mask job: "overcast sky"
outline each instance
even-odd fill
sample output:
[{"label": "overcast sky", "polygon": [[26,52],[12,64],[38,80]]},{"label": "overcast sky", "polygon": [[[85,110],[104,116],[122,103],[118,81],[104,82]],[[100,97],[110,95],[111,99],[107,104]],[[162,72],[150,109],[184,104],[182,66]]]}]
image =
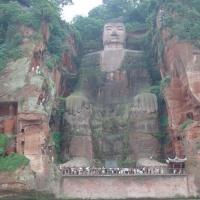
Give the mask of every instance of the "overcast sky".
[{"label": "overcast sky", "polygon": [[65,6],[63,9],[62,18],[68,22],[70,22],[73,18],[74,16],[79,15],[87,16],[88,12],[93,8],[101,4],[102,4],[102,0],[73,0],[74,4],[74,5]]}]

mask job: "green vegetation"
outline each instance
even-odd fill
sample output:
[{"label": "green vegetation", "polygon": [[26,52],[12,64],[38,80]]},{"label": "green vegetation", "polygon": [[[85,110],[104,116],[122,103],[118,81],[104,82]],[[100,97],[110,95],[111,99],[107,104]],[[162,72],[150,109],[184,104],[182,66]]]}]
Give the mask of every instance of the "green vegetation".
[{"label": "green vegetation", "polygon": [[104,158],[103,153],[100,146],[99,145],[99,141],[102,137],[103,138],[102,132],[100,131],[94,130],[92,136],[92,138],[93,150],[95,154],[95,158],[99,160],[98,161],[96,164],[95,162],[96,166],[100,165],[101,167],[101,160],[103,163]]},{"label": "green vegetation", "polygon": [[170,140],[169,135],[168,133],[163,131],[164,132],[158,133],[156,133],[152,134],[152,135],[160,140],[161,144],[166,145],[164,144],[168,144]]},{"label": "green vegetation", "polygon": [[20,106],[22,107],[24,104],[26,100],[23,96],[19,101]]},{"label": "green vegetation", "polygon": [[161,120],[160,118],[161,124],[161,129],[165,130],[167,128],[168,122],[168,117],[166,116],[161,116]]},{"label": "green vegetation", "polygon": [[87,53],[89,48],[86,47],[89,42],[91,44],[90,49],[97,52],[103,46],[91,41],[97,41],[101,40],[102,36],[102,32],[103,26],[106,21],[110,19],[122,17],[127,29],[128,33],[138,32],[144,34],[144,37],[142,38],[135,38],[134,40],[128,39],[127,42],[127,48],[133,49],[144,50],[145,45],[148,50],[147,44],[152,42],[147,42],[148,34],[145,34],[148,30],[149,26],[146,20],[157,4],[156,2],[147,0],[143,1],[138,1],[130,0],[132,1],[124,0],[106,0],[108,1],[103,1],[103,5],[101,5],[91,10],[88,17],[76,16],[73,20],[73,25],[80,33],[82,41],[82,54]]},{"label": "green vegetation", "polygon": [[122,155],[122,162],[125,161],[123,162],[128,161],[126,160],[128,155],[129,155],[129,134],[125,134],[123,138],[123,142]]},{"label": "green vegetation", "polygon": [[199,151],[200,149],[200,144],[197,144],[197,147],[196,147]]},{"label": "green vegetation", "polygon": [[160,83],[160,89],[161,91],[167,86],[170,84],[171,78],[170,76],[167,76],[161,80]]},{"label": "green vegetation", "polygon": [[54,68],[55,64],[61,61],[61,58],[58,56],[55,55],[53,56],[46,61],[46,63],[47,67],[51,70]]},{"label": "green vegetation", "polygon": [[55,101],[60,102],[62,102],[64,105],[66,101],[66,98],[64,97],[55,97]]},{"label": "green vegetation", "polygon": [[187,119],[186,121],[181,124],[179,128],[179,132],[182,132],[186,127],[194,122],[192,119]]},{"label": "green vegetation", "polygon": [[119,160],[118,162],[118,166],[121,167],[133,167],[136,163],[138,161],[134,160],[130,160],[126,159],[127,160]]},{"label": "green vegetation", "polygon": [[[107,134],[105,135],[115,135],[117,136],[118,131],[119,133],[119,129],[122,129],[127,131],[125,132],[129,132],[130,124],[131,124],[129,120],[124,121],[120,119],[120,115],[119,117],[115,117],[111,116],[112,117],[107,117],[103,119],[102,125],[103,129],[103,132]],[[112,134],[115,133],[117,134]]]},{"label": "green vegetation", "polygon": [[56,105],[58,105],[55,109],[54,115],[53,113],[51,116],[51,121],[54,122],[58,120],[60,120],[60,119],[66,110],[66,98],[60,97],[56,97],[55,100],[58,104]]},{"label": "green vegetation", "polygon": [[11,137],[8,136],[3,134],[0,134],[0,156],[3,156],[4,157],[6,153],[6,148],[10,145]]},{"label": "green vegetation", "polygon": [[157,96],[158,104],[158,111],[160,122],[161,133],[155,134],[153,134],[154,136],[159,138],[162,144],[168,144],[170,140],[169,135],[166,131],[166,130],[168,123],[168,117],[163,115],[163,110],[165,106],[165,103],[163,97],[163,91],[164,87],[168,86],[170,84],[170,80],[171,80],[169,76],[167,76],[159,82],[159,85],[155,85],[149,88],[149,92],[150,92],[156,95]]},{"label": "green vegetation", "polygon": [[82,90],[86,88],[88,88],[89,89],[92,96],[96,96],[98,93],[100,88],[104,85],[106,78],[106,73],[100,70],[100,65],[99,67],[100,59],[100,55],[97,53],[92,53],[94,54],[90,54],[83,58],[83,61],[81,62],[81,66],[80,70],[79,79],[77,86],[77,88],[79,88]]},{"label": "green vegetation", "polygon": [[52,138],[55,143],[55,150],[57,154],[60,154],[61,152],[61,146],[62,136],[60,132],[51,132],[51,134]]},{"label": "green vegetation", "polygon": [[[200,16],[200,3],[198,0],[184,1],[186,0],[180,1],[174,2],[165,3],[166,10],[170,12],[169,13],[166,17],[166,26],[170,26],[172,30],[172,36],[176,35],[178,36],[180,40],[188,40],[192,42],[198,41],[200,36],[200,24],[199,20]],[[176,17],[171,18],[171,14],[175,14],[176,12]]]},{"label": "green vegetation", "polygon": [[157,96],[159,107],[161,107],[163,103],[163,89],[168,86],[169,86],[171,79],[171,77],[169,76],[167,76],[161,80],[158,85],[154,85],[150,87],[147,91],[148,92],[155,94]]},{"label": "green vegetation", "polygon": [[5,172],[13,172],[20,168],[28,165],[29,163],[29,159],[27,159],[24,155],[13,153],[11,155],[4,157],[0,157],[0,173]]},{"label": "green vegetation", "polygon": [[2,4],[1,2],[0,13],[0,64],[1,62],[0,68],[0,72],[4,70],[8,61],[8,59],[12,59],[15,60],[21,57],[22,57],[22,53],[20,49],[19,50],[19,45],[21,45],[23,40],[22,36],[19,34],[19,30],[18,25],[22,23],[21,22],[18,16],[21,15],[22,10],[21,9],[21,8],[17,2],[11,2],[8,4]]},{"label": "green vegetation", "polygon": [[[43,40],[43,36],[41,35],[40,30],[44,23],[48,25],[50,29],[50,37],[47,43],[47,48],[50,58],[47,62],[47,66],[52,70],[54,63],[60,61],[61,57],[61,53],[71,51],[71,47],[65,45],[64,41],[68,39],[70,33],[73,37],[74,30],[72,28],[70,31],[70,26],[65,22],[61,20],[60,16],[61,10],[60,5],[66,5],[72,3],[72,0],[55,0],[51,1],[41,0],[10,0],[6,1],[2,0],[0,3],[0,61],[1,65],[0,68],[0,72],[4,70],[6,66],[8,61],[12,60],[16,60],[24,55],[20,49],[20,46],[23,42],[24,37],[28,37],[29,39],[34,41]],[[31,28],[35,31],[33,36],[27,36],[24,32],[24,27]]]},{"label": "green vegetation", "polygon": [[29,160],[24,156],[20,154],[13,153],[10,155],[9,156],[5,156],[6,154],[6,148],[10,146],[11,142],[11,141],[13,138],[3,134],[0,134],[0,173],[5,172],[13,172],[19,168],[25,166],[29,164]]},{"label": "green vegetation", "polygon": [[8,156],[6,156],[6,148],[10,146],[11,142],[11,141],[13,138],[6,135],[0,134],[0,173],[5,172],[13,172],[21,167],[25,166],[29,164],[29,159],[27,159],[24,155],[13,153]]},{"label": "green vegetation", "polygon": [[120,69],[123,70],[128,70],[126,71],[133,69],[143,68],[147,68],[147,61],[146,63],[144,55],[140,52],[136,53],[136,51],[134,54],[130,52],[127,52],[125,56],[124,61],[123,61]]},{"label": "green vegetation", "polygon": [[[100,142],[102,146],[102,141],[111,141],[111,143],[115,141],[122,141],[122,150],[121,152],[122,160],[119,162],[124,163],[122,162],[126,163],[127,156],[129,155],[129,139],[131,123],[128,119],[125,121],[120,118],[121,117],[122,117],[124,113],[123,111],[119,117],[112,116],[103,118],[102,121],[102,123],[99,127],[98,125],[93,127],[93,132],[92,136],[93,146],[95,154],[95,158],[97,158],[99,160],[103,161],[104,156],[101,148],[103,148],[99,146]],[[102,128],[101,130],[101,126],[102,124]]]}]

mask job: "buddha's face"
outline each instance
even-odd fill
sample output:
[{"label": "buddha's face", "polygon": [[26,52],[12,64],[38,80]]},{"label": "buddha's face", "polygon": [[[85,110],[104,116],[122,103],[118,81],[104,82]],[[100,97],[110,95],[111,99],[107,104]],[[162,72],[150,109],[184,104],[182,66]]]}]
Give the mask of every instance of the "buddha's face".
[{"label": "buddha's face", "polygon": [[122,46],[123,48],[124,46],[124,44],[126,36],[125,27],[123,23],[108,23],[104,25],[103,40],[104,47],[105,46],[111,44],[118,44]]}]

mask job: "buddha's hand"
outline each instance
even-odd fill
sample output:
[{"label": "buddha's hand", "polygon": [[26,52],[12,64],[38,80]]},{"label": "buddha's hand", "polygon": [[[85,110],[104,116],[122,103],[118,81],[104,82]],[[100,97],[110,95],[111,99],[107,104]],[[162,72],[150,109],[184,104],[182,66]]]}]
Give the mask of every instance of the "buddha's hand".
[{"label": "buddha's hand", "polygon": [[84,108],[89,109],[90,105],[89,100],[83,95],[85,94],[79,93],[75,93],[73,94],[72,94],[68,97],[66,99],[66,109],[69,114],[77,115],[77,113],[80,113],[83,109]]},{"label": "buddha's hand", "polygon": [[158,106],[157,99],[156,95],[155,95],[151,93],[141,93],[143,94],[138,94],[138,95],[134,97],[133,108],[134,110],[143,111],[149,113],[153,113],[157,111],[158,110]]}]

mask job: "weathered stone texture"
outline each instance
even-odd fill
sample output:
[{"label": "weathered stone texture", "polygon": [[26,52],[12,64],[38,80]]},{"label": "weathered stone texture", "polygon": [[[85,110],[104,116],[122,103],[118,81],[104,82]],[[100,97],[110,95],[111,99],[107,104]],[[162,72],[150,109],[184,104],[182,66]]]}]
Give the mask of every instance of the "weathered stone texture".
[{"label": "weathered stone texture", "polygon": [[[193,174],[195,174],[195,182],[198,189],[200,185],[200,178],[198,175],[199,173],[195,170],[200,166],[199,153],[199,136],[200,128],[199,124],[200,118],[200,86],[199,88],[200,80],[200,64],[200,53],[198,48],[188,42],[180,42],[177,36],[176,36],[171,39],[167,41],[164,52],[165,65],[160,65],[163,78],[167,75],[171,80],[169,85],[164,88],[164,98],[165,98],[169,121],[168,124],[168,129],[170,134],[171,140],[171,148],[167,149],[168,155],[182,157],[186,156],[188,160],[186,164],[186,168]],[[185,127],[185,129],[181,131],[179,127],[189,119],[193,120],[193,123]]]},{"label": "weathered stone texture", "polygon": [[104,177],[106,176],[100,177],[95,176],[93,177],[64,177],[60,187],[61,187],[60,194],[57,196],[73,199],[82,198],[82,197],[90,199],[96,199],[100,198],[103,199],[128,199],[128,198],[132,199],[137,198],[163,198],[186,197],[190,197],[195,195],[195,191],[188,187],[188,177],[184,175],[174,176],[167,175],[163,176],[158,175],[156,176],[143,176],[137,175],[139,176],[128,176],[124,177],[122,176]]},{"label": "weathered stone texture", "polygon": [[[44,168],[43,160],[41,160],[41,148],[47,146],[49,134],[49,119],[55,94],[52,72],[48,72],[48,69],[42,69],[42,65],[44,65],[46,59],[45,54],[46,48],[45,43],[49,36],[49,31],[48,27],[45,23],[41,31],[44,37],[44,41],[36,42],[29,38],[35,33],[32,29],[22,27],[20,32],[24,38],[24,44],[22,44],[20,48],[25,51],[26,47],[30,53],[25,52],[23,58],[19,59],[15,62],[9,62],[1,77],[0,81],[1,85],[0,100],[0,118],[2,133],[16,136],[16,152],[23,154],[30,159],[30,163],[33,170],[36,171],[42,172]],[[6,152],[11,152],[11,146]],[[41,75],[41,70],[44,73]]]},{"label": "weathered stone texture", "polygon": [[93,156],[93,153],[92,140],[91,136],[74,136],[71,141],[70,143],[70,147],[69,152],[70,152],[70,156],[75,157],[84,157],[88,159],[88,160],[92,160]]},{"label": "weathered stone texture", "polygon": [[[120,160],[124,157],[136,159],[149,156],[158,157],[160,148],[158,140],[155,136],[159,131],[157,115],[158,108],[156,95],[150,94],[139,94],[151,86],[151,79],[146,67],[145,57],[143,51],[128,50],[124,48],[124,43],[125,35],[124,25],[120,22],[120,32],[115,29],[115,23],[111,23],[106,29],[107,23],[104,27],[104,50],[97,52],[88,54],[84,56],[81,62],[81,70],[80,79],[77,86],[82,93],[80,94],[75,93],[67,97],[66,104],[67,112],[65,116],[66,135],[70,135],[70,128],[72,132],[76,131],[78,135],[88,134],[93,136],[94,141],[91,145],[96,145],[96,154],[102,154],[103,158],[116,159]],[[81,139],[73,134],[71,138],[67,138],[75,143],[80,145],[79,139]],[[92,108],[90,114],[85,107],[86,102],[90,103]],[[70,150],[73,155],[71,146],[73,142],[68,142]],[[117,38],[110,33],[119,34]],[[140,122],[145,118],[145,123]],[[96,113],[95,109],[101,111]],[[72,150],[76,152],[75,148]]]}]

